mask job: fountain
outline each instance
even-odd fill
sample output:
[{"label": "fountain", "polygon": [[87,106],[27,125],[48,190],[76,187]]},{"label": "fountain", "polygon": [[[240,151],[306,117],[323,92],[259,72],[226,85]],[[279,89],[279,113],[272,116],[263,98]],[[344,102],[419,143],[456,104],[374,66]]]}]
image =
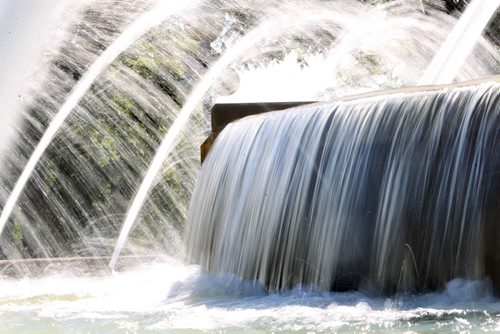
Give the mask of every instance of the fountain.
[{"label": "fountain", "polygon": [[[302,8],[295,8],[295,12],[288,7],[284,16],[274,13],[272,21],[267,21],[250,32],[218,60],[209,71],[202,82],[195,88],[180,112],[178,117],[157,151],[135,198],[128,212],[109,265],[112,270],[117,262],[122,248],[143,204],[164,161],[173,148],[174,141],[183,126],[184,127],[195,107],[213,84],[215,78],[219,77],[223,70],[227,67],[251,47],[258,43],[264,36],[269,37],[270,31],[273,34],[282,35],[282,28],[291,33],[296,29],[303,29],[317,22],[327,22],[332,21],[345,27],[349,27],[351,23],[340,16],[322,12],[308,11],[306,17],[301,17]],[[487,22],[499,4],[495,6],[488,6],[481,11],[483,21]],[[473,34],[467,41],[470,46],[459,54],[466,58],[476,39]],[[478,7],[471,7],[463,21],[470,21]],[[456,61],[453,70],[449,70],[455,78],[456,74],[463,60]],[[442,54],[455,50],[445,45],[442,52],[436,58],[443,58]],[[284,24],[292,15],[295,19],[293,28]],[[341,43],[337,48],[341,49],[345,46]],[[476,33],[483,30],[475,28]],[[349,29],[356,29],[356,33],[359,33],[356,27]],[[458,31],[462,30],[460,25]]]},{"label": "fountain", "polygon": [[[361,331],[498,330],[498,299],[492,295],[498,281],[496,238],[497,160],[495,126],[498,122],[498,77],[447,86],[398,89],[417,85],[428,64],[457,20],[444,11],[444,1],[380,1],[376,4],[332,1],[153,1],[91,0],[83,6],[57,52],[47,56],[44,81],[32,83],[30,103],[19,118],[17,138],[7,150],[0,167],[0,315],[3,332],[36,331],[161,331],[176,330],[237,331],[248,328],[263,331]],[[260,111],[295,106],[296,84],[302,85],[300,101],[330,101],[230,122],[255,110],[226,117],[200,171],[199,145],[207,135],[208,116],[221,86],[234,86],[227,73],[237,73],[242,89],[226,101],[259,101],[259,93],[277,90],[280,103],[259,104]],[[499,51],[484,38],[476,36],[478,42],[455,77],[457,83],[498,74]],[[212,118],[232,105],[215,105]],[[186,254],[196,265],[185,263]]]}]

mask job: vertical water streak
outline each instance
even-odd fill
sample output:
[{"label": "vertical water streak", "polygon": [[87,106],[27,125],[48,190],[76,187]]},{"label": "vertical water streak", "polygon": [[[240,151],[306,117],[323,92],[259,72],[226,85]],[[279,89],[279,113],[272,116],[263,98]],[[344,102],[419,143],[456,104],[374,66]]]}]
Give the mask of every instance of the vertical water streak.
[{"label": "vertical water streak", "polygon": [[3,208],[0,218],[0,234],[1,234],[25,186],[38,162],[56,134],[66,119],[97,78],[108,65],[135,41],[152,28],[159,24],[168,17],[185,9],[195,4],[197,1],[160,1],[151,9],[142,15],[126,29],[122,33],[96,60],[73,88],[69,96],[56,115],[43,135],[22,172]]},{"label": "vertical water streak", "polygon": [[476,86],[420,92],[399,93],[309,106],[247,118],[228,125],[218,138],[204,163],[192,198],[186,231],[189,258],[214,273],[233,273],[245,279],[256,280],[272,291],[304,284],[328,290],[352,289],[367,284],[385,292],[439,288],[454,277],[477,279],[492,271],[485,264],[485,255],[493,252],[485,244],[486,232],[498,219],[487,212],[498,191],[494,184],[497,171],[500,90],[499,83],[484,83]]},{"label": "vertical water streak", "polygon": [[[498,115],[494,110],[484,111],[484,105],[489,105],[487,93],[466,96],[460,91],[450,92],[445,101],[442,96],[432,100],[421,101],[421,109],[428,112],[402,113],[394,134],[395,140],[390,142],[390,153],[383,177],[384,190],[378,211],[373,249],[372,269],[377,281],[387,286],[394,281],[401,267],[401,260],[397,255],[404,253],[404,247],[408,245],[417,255],[424,280],[431,285],[443,284],[443,276],[459,275],[470,278],[479,278],[481,274],[482,235],[485,223],[481,217],[485,188],[483,174],[488,162],[481,159],[490,148],[485,138],[491,138]],[[418,239],[422,233],[427,233],[425,238],[426,248]],[[442,272],[435,269],[442,268]]]},{"label": "vertical water streak", "polygon": [[445,41],[441,48],[435,56],[423,75],[418,84],[421,85],[444,84],[452,83],[460,68],[480,37],[485,27],[500,5],[500,0],[474,0],[462,15],[458,22]]}]

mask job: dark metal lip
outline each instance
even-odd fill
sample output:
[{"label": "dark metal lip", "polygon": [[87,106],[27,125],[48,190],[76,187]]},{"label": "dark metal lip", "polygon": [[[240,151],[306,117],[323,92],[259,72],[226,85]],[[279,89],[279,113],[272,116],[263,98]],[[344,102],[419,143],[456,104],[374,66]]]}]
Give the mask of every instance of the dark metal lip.
[{"label": "dark metal lip", "polygon": [[217,103],[212,107],[211,114],[212,132],[219,132],[228,124],[244,117],[271,111],[277,111],[310,104],[319,106],[333,102],[346,102],[398,94],[421,93],[423,94],[470,86],[476,86],[483,83],[500,83],[500,74],[492,76],[449,84],[433,85],[412,86],[390,89],[379,90],[336,98],[330,101],[296,101],[276,102],[272,101],[252,102],[227,102]]},{"label": "dark metal lip", "polygon": [[308,104],[316,103],[319,101],[301,101],[299,102],[254,102],[232,103],[218,103],[213,106],[211,110],[211,128],[212,132],[219,132],[228,124],[232,122],[248,116],[260,114],[272,111],[277,111],[291,108]]}]

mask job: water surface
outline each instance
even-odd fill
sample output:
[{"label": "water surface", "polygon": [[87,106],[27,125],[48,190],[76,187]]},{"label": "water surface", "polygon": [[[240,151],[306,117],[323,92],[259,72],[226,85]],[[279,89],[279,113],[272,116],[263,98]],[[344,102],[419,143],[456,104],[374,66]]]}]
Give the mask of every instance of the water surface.
[{"label": "water surface", "polygon": [[500,331],[500,300],[490,294],[487,282],[476,281],[468,282],[457,279],[449,283],[444,291],[417,296],[371,297],[360,292],[328,293],[300,287],[278,294],[268,294],[260,286],[231,277],[215,277],[201,272],[199,267],[186,265],[175,260],[168,260],[161,263],[149,264],[132,270],[105,275],[78,277],[66,274],[51,275],[43,278],[10,280],[4,279],[0,281],[0,333],[105,333],[226,332],[232,333],[287,332],[367,332],[418,333],[431,331],[476,333]]}]

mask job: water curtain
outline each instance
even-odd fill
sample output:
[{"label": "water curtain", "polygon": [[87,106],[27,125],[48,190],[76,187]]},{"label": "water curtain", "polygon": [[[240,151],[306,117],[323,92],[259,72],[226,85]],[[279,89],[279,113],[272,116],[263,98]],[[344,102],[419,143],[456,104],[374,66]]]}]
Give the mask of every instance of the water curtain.
[{"label": "water curtain", "polygon": [[191,260],[216,273],[230,272],[249,280],[256,280],[273,290],[306,284],[325,289],[343,290],[369,285],[388,292],[409,289],[437,288],[455,277],[474,279],[486,276],[495,277],[495,284],[499,284],[498,211],[500,151],[500,84],[496,82],[467,87],[445,88],[435,91],[405,92],[309,106],[247,118],[230,124],[219,136],[203,165],[192,199],[187,227],[187,242]]}]

